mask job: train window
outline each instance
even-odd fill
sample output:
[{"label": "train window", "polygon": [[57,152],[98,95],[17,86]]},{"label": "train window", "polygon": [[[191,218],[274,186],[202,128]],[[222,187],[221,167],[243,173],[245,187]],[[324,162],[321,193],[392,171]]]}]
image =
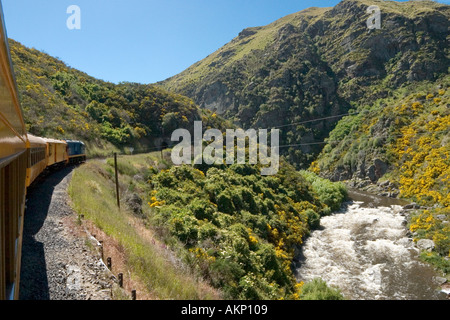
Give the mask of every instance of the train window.
[{"label": "train window", "polygon": [[45,159],[46,155],[45,154],[45,148],[43,147],[40,147],[36,148],[32,148],[31,151],[31,162],[30,166],[33,166],[39,162]]},{"label": "train window", "polygon": [[49,156],[51,156],[53,152],[53,145],[52,144],[48,144],[49,150]]}]

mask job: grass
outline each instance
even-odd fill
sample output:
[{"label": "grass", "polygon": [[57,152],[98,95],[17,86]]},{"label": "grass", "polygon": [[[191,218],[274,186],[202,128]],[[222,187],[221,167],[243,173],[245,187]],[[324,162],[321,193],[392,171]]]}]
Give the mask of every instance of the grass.
[{"label": "grass", "polygon": [[109,142],[102,141],[97,143],[89,141],[85,141],[86,145],[86,150],[88,159],[89,158],[103,158],[109,156],[114,152],[120,152],[120,150],[112,144]]},{"label": "grass", "polygon": [[[116,205],[115,190],[112,172],[108,169],[109,165],[99,160],[92,160],[74,171],[69,191],[76,212],[92,222],[110,237],[117,241],[124,250],[127,264],[134,274],[145,284],[150,292],[160,299],[192,300],[199,299],[217,299],[219,295],[200,280],[182,265],[171,262],[166,253],[148,239],[142,236],[130,222],[130,218],[133,214],[123,207],[120,212]],[[127,163],[122,167],[144,166],[147,161],[154,161],[155,156],[132,156],[133,162],[126,161],[129,157],[120,158],[120,162]],[[133,179],[129,176],[121,175],[120,178],[122,182],[121,191]]]},{"label": "grass", "polygon": [[302,293],[300,296],[302,300],[345,300],[339,289],[327,286],[326,282],[319,278],[315,278],[310,282],[306,283],[302,288]]}]

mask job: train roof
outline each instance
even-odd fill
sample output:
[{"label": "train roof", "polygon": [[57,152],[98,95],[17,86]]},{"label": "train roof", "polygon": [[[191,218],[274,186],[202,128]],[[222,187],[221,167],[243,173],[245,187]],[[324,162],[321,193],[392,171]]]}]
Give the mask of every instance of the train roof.
[{"label": "train roof", "polygon": [[28,141],[33,144],[46,144],[46,142],[44,138],[39,137],[29,134],[26,136],[28,137]]},{"label": "train roof", "polygon": [[83,142],[78,140],[64,139],[64,141],[66,141],[68,143],[79,143],[84,145],[84,144]]},{"label": "train roof", "polygon": [[43,138],[46,142],[50,143],[65,144],[66,144],[66,141],[54,139],[48,138]]}]

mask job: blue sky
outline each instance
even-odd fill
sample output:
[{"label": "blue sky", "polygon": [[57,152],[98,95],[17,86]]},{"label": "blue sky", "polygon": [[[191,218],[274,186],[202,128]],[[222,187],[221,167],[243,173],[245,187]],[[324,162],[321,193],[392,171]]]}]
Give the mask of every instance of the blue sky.
[{"label": "blue sky", "polygon": [[[180,72],[213,52],[231,40],[243,29],[247,27],[266,25],[284,16],[313,6],[324,7],[334,6],[339,0],[139,0],[2,0],[3,8],[8,36],[29,47],[44,51],[50,55],[58,57],[69,65],[97,78],[116,83],[123,81],[146,83],[152,83],[163,80]],[[78,5],[81,10],[81,30],[69,30],[65,24],[70,15],[65,12],[70,5]]]}]

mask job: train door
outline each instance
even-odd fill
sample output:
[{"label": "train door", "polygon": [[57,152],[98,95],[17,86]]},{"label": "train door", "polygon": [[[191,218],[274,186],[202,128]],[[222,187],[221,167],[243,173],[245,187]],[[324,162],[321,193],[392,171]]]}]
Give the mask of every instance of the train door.
[{"label": "train door", "polygon": [[0,299],[18,299],[22,240],[22,234],[24,217],[25,199],[25,170],[27,163],[26,151],[7,164],[0,168],[0,208]]}]

